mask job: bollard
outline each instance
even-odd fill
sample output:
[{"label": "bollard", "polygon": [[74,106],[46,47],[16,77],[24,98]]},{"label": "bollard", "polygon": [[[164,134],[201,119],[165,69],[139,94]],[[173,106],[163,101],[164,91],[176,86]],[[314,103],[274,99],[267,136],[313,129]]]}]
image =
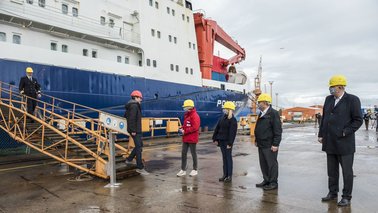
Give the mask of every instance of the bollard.
[{"label": "bollard", "polygon": [[115,155],[115,135],[110,130],[109,135],[109,153],[110,151],[109,161],[106,167],[107,169],[107,173],[110,177],[110,183],[105,186],[105,188],[116,188],[123,184],[119,183],[116,183],[116,174]]}]

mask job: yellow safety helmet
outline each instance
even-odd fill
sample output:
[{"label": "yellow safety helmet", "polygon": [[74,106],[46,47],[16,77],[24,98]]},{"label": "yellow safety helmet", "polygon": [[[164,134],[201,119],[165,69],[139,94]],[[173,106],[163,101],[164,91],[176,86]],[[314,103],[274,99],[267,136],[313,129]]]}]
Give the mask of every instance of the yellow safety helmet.
[{"label": "yellow safety helmet", "polygon": [[190,107],[194,107],[194,103],[193,100],[189,99],[187,99],[186,101],[185,99],[183,106],[182,105],[183,108]]},{"label": "yellow safety helmet", "polygon": [[222,108],[224,109],[235,110],[235,106],[234,102],[228,101],[226,101],[223,106]]},{"label": "yellow safety helmet", "polygon": [[261,93],[263,94],[260,94],[257,100],[257,102],[260,102],[265,101],[269,103],[272,103],[272,99],[270,95],[265,93]]},{"label": "yellow safety helmet", "polygon": [[329,81],[329,87],[338,86],[345,86],[347,85],[347,81],[345,76],[341,75],[334,75],[334,77],[333,75]]},{"label": "yellow safety helmet", "polygon": [[31,67],[27,67],[26,70],[27,73],[33,73],[33,69]]}]

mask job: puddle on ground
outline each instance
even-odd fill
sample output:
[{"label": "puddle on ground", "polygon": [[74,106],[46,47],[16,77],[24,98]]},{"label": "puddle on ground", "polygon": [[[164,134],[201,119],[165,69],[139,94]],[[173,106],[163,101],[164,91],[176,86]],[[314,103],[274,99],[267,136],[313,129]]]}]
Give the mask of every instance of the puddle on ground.
[{"label": "puddle on ground", "polygon": [[174,191],[179,192],[194,192],[198,191],[198,187],[196,186],[191,186],[183,185],[181,189],[177,189]]}]

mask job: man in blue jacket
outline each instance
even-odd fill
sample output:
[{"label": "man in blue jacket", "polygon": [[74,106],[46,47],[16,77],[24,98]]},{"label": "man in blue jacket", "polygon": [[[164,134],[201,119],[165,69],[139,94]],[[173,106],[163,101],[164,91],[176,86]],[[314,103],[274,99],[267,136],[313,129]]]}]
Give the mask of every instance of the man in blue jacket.
[{"label": "man in blue jacket", "polygon": [[345,77],[341,75],[334,75],[329,82],[329,88],[331,95],[327,96],[323,108],[323,117],[320,126],[318,136],[318,140],[322,145],[322,150],[326,152],[327,156],[328,184],[329,192],[326,197],[321,198],[323,202],[334,200],[336,200],[339,189],[339,164],[341,164],[344,183],[342,198],[338,203],[338,206],[349,206],[352,197],[353,179],[353,162],[355,150],[355,132],[359,129],[363,122],[361,111],[361,104],[359,98],[356,96],[345,92],[345,86],[347,85],[347,81]]}]

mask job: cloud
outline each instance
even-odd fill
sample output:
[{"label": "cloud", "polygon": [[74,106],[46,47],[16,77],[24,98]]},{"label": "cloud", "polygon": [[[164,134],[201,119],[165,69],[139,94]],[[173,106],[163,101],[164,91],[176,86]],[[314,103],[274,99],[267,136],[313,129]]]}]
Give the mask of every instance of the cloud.
[{"label": "cloud", "polygon": [[220,26],[247,50],[247,58],[241,65],[251,78],[255,78],[260,55],[263,55],[263,85],[272,79],[273,83],[273,93],[279,93],[279,106],[306,106],[316,104],[322,104],[326,95],[328,95],[328,79],[335,74],[344,74],[348,80],[347,92],[360,96],[363,106],[378,104],[378,1],[372,0],[349,0],[345,1],[333,0],[320,0],[314,1],[292,0],[267,1],[263,0],[240,0],[236,1],[228,0],[193,0],[194,9],[200,8],[206,11],[206,15],[217,21]]}]

